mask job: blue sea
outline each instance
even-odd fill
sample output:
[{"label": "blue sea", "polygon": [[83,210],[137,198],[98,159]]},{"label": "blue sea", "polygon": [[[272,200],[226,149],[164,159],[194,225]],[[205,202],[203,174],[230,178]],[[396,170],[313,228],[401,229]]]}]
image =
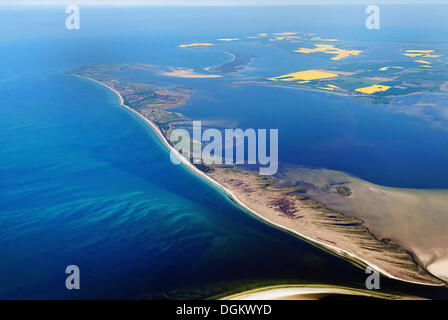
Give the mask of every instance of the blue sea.
[{"label": "blue sea", "polygon": [[[106,88],[68,74],[72,70],[90,64],[131,62],[201,68],[227,62],[230,56],[218,51],[179,50],[180,43],[246,34],[295,30],[321,32],[328,36],[349,37],[353,41],[370,37],[374,41],[448,41],[448,36],[438,29],[446,23],[440,9],[424,7],[409,7],[409,18],[417,19],[412,32],[396,22],[396,15],[404,12],[396,6],[384,11],[384,25],[390,27],[390,32],[367,33],[362,27],[354,28],[365,19],[362,7],[196,8],[81,8],[81,30],[65,30],[65,8],[0,8],[0,298],[48,299],[134,299],[205,298],[263,285],[282,283],[323,283],[364,287],[364,271],[295,237],[259,221],[233,203],[226,195],[180,166],[173,165],[166,150],[150,128],[133,114],[119,106],[118,98]],[[424,119],[391,112],[385,108],[368,106],[343,98],[279,88],[245,87],[226,87],[220,82],[210,81],[198,90],[205,99],[195,98],[178,110],[191,117],[201,114],[205,120],[218,119],[237,121],[240,127],[280,127],[280,161],[341,170],[374,182],[396,186],[447,187],[448,134],[444,131],[430,126]],[[383,279],[383,289],[434,297],[447,297],[446,289],[435,289]],[[65,267],[73,264],[81,269],[81,290],[65,289]],[[421,18],[421,14],[432,17],[430,26]],[[420,31],[424,23],[427,32]]]}]

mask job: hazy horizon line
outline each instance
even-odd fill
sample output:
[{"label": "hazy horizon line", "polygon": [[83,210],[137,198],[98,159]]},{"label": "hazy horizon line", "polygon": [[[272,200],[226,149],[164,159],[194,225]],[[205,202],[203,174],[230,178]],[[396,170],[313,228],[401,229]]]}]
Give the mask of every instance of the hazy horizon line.
[{"label": "hazy horizon line", "polygon": [[66,6],[70,4],[75,4],[81,6],[97,6],[144,7],[185,7],[189,6],[193,7],[222,6],[311,6],[334,5],[367,5],[371,4],[378,5],[399,5],[422,4],[448,4],[448,0],[370,0],[344,0],[340,1],[320,0],[315,1],[307,0],[283,0],[278,1],[266,0],[214,0],[205,2],[198,0],[187,1],[177,0],[148,0],[150,1],[138,0],[125,1],[119,0],[75,0],[71,1],[47,0],[42,1],[32,0],[0,0],[0,6],[21,7],[27,6],[30,7],[55,7]]}]

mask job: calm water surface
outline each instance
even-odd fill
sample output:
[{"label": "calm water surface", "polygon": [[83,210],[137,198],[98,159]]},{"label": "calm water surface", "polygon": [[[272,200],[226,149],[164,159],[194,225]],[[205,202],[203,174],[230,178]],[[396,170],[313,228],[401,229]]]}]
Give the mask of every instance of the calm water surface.
[{"label": "calm water surface", "polygon": [[[143,122],[119,106],[117,97],[105,88],[66,74],[70,70],[92,63],[138,62],[198,68],[222,63],[229,59],[226,54],[177,50],[178,43],[246,32],[276,32],[307,27],[309,20],[300,21],[286,9],[268,10],[243,8],[231,17],[233,23],[228,23],[229,15],[214,9],[92,9],[82,10],[82,28],[77,32],[68,32],[64,27],[64,8],[48,10],[0,11],[0,217],[0,298],[203,298],[257,284],[292,283],[329,283],[362,287],[365,277],[363,271],[290,235],[272,228],[245,213],[223,194],[179,166],[172,165],[165,149]],[[236,106],[243,101],[247,107],[241,114],[239,126],[283,127],[285,136],[294,137],[299,152],[292,151],[292,145],[281,141],[281,157],[293,158],[305,165],[346,166],[345,171],[361,175],[372,167],[361,155],[364,149],[363,140],[382,138],[393,143],[384,147],[368,149],[383,155],[400,144],[413,127],[420,134],[420,124],[407,123],[394,139],[385,122],[397,123],[400,119],[354,103],[306,93],[299,97],[306,102],[296,106],[297,94],[281,89],[264,90],[258,87],[226,88],[216,93],[219,101],[210,116],[231,118]],[[383,288],[438,297],[446,296],[446,290],[425,288],[384,280]],[[65,267],[71,264],[79,265],[81,272],[81,291],[65,290]],[[247,103],[260,95],[266,100],[257,110],[256,123],[248,120],[256,105]],[[204,112],[205,101],[193,98],[188,112]],[[328,126],[328,132],[316,136],[312,122]],[[223,83],[211,82],[198,91],[206,92]],[[442,137],[428,145],[435,150],[446,140]],[[356,150],[350,136],[362,137]],[[283,12],[288,18],[276,24],[276,17]],[[313,151],[312,147],[326,142],[331,145]],[[372,118],[376,119],[369,129],[363,126]],[[276,106],[277,114],[269,110],[269,104]],[[435,161],[429,158],[427,164],[434,167]],[[296,118],[284,119],[293,112]],[[433,138],[430,131],[423,138]]]}]

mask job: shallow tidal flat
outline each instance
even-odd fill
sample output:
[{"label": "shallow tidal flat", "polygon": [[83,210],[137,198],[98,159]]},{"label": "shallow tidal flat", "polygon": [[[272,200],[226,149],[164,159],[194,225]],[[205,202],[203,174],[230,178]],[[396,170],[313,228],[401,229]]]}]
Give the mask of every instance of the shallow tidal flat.
[{"label": "shallow tidal flat", "polygon": [[[410,282],[431,285],[443,285],[441,281],[427,272],[416,262],[408,251],[390,241],[380,241],[366,226],[357,216],[350,217],[331,209],[309,197],[305,192],[308,193],[308,188],[293,186],[277,186],[272,178],[259,176],[258,174],[233,168],[217,168],[208,174],[233,193],[250,209],[260,217],[281,228],[296,234],[307,240],[360,265],[370,265],[390,277]],[[388,230],[396,229],[397,224],[391,226]],[[337,193],[338,197],[345,199],[347,197]],[[352,192],[358,194],[357,188]],[[379,215],[378,219],[383,220]]]},{"label": "shallow tidal flat", "polygon": [[[385,244],[386,246],[378,246],[383,250],[388,249],[387,245],[392,243],[407,251],[412,255],[412,259],[431,273],[444,281],[448,281],[448,235],[445,228],[448,223],[448,190],[435,190],[395,188],[381,186],[356,178],[344,173],[330,170],[290,167],[278,174],[278,183],[284,186],[299,185],[306,186],[308,196],[331,209],[361,220],[366,227],[379,239],[373,242]],[[341,187],[350,189],[350,196],[342,195],[336,190]],[[393,262],[388,258],[384,261],[389,264]]]}]

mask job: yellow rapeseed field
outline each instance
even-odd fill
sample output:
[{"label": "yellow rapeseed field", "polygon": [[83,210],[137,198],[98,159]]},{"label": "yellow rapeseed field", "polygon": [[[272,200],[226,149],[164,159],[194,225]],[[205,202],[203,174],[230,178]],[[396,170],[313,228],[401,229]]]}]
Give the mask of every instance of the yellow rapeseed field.
[{"label": "yellow rapeseed field", "polygon": [[376,92],[386,91],[391,88],[389,87],[391,86],[377,85],[372,85],[372,86],[360,88],[356,89],[356,91],[368,94],[372,94]]},{"label": "yellow rapeseed field", "polygon": [[305,80],[312,80],[330,78],[339,76],[336,74],[334,74],[317,70],[308,70],[306,71],[302,71],[288,74],[279,76],[277,77],[270,78],[267,80],[278,81],[284,81]]},{"label": "yellow rapeseed field", "polygon": [[283,36],[294,35],[297,33],[295,32],[282,32],[280,33],[273,33],[273,35]]},{"label": "yellow rapeseed field", "polygon": [[413,57],[419,57],[434,58],[441,57],[441,55],[431,54],[435,51],[433,50],[405,50],[402,54],[406,56]]},{"label": "yellow rapeseed field", "polygon": [[334,88],[328,87],[318,87],[318,89],[322,89],[332,91],[334,91]]},{"label": "yellow rapeseed field", "polygon": [[435,51],[433,50],[405,50],[405,52],[412,53],[431,53]]},{"label": "yellow rapeseed field", "polygon": [[238,38],[221,38],[216,40],[221,41],[227,41],[225,42],[230,41],[235,41],[240,39]]},{"label": "yellow rapeseed field", "polygon": [[415,60],[414,62],[425,64],[432,64],[430,62],[423,60]]},{"label": "yellow rapeseed field", "polygon": [[358,55],[363,52],[361,51],[363,50],[348,50],[336,48],[334,45],[324,44],[315,44],[316,48],[299,48],[298,50],[294,50],[294,52],[303,53],[307,54],[317,52],[321,52],[334,55],[336,56],[330,59],[332,60],[340,60],[346,58],[350,56],[354,56]]},{"label": "yellow rapeseed field", "polygon": [[209,43],[193,43],[191,44],[183,44],[178,46],[182,48],[187,47],[202,46],[211,46],[215,44]]}]

